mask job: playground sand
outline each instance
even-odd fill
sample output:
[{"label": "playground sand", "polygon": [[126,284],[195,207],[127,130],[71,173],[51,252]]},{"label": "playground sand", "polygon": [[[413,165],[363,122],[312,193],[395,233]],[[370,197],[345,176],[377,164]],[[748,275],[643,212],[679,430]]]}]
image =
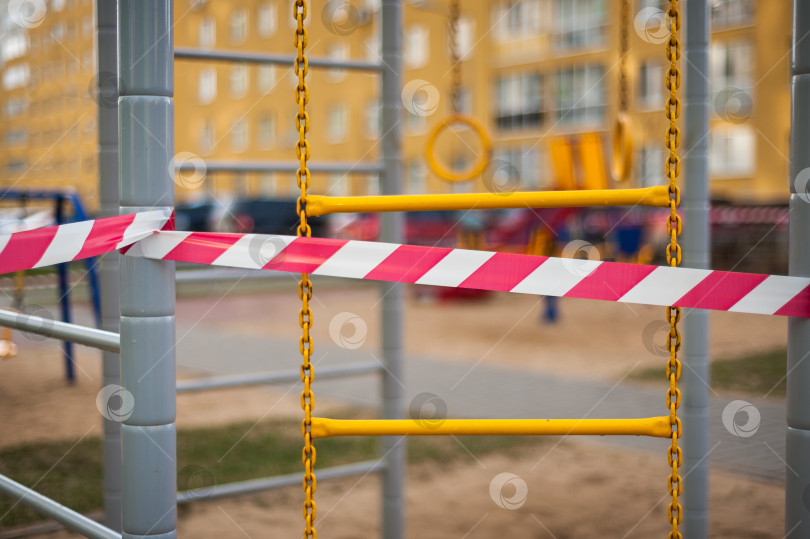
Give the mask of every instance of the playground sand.
[{"label": "playground sand", "polygon": [[[445,467],[429,463],[408,468],[408,537],[594,537],[661,537],[666,532],[666,458],[617,448],[584,439],[568,439],[513,458],[498,454],[458,461]],[[645,338],[645,329],[663,318],[663,309],[566,299],[560,303],[560,322],[554,326],[539,322],[541,301],[533,297],[495,294],[480,302],[441,302],[409,297],[406,317],[407,353],[460,361],[515,365],[535,371],[614,380],[631,370],[663,362]],[[18,335],[20,357],[0,362],[0,409],[4,409],[0,445],[98,435],[102,434],[95,399],[100,383],[99,352],[77,346],[77,387],[64,386],[59,345],[49,341],[35,341]],[[180,510],[179,533],[187,537],[288,537],[300,535],[301,491],[296,487],[250,497],[201,503]],[[783,487],[715,471],[711,476],[712,537],[782,537]],[[379,524],[378,479],[374,476],[323,482],[318,487],[318,529],[323,537],[344,538],[374,536]],[[297,334],[296,299],[288,294],[274,296],[269,310],[267,297],[226,297],[199,322],[247,334]],[[259,389],[243,389],[235,399],[233,390],[181,395],[178,399],[178,427],[217,424],[260,418],[268,414],[268,402],[277,402],[275,393]],[[712,353],[716,358],[780,346],[787,340],[785,319],[713,312],[711,331]],[[368,324],[367,345],[377,345],[379,307],[375,288],[358,286],[347,290],[330,289],[317,292],[315,338],[329,340],[329,321],[342,311],[357,314]],[[527,487],[524,505],[512,511],[498,506],[490,495],[491,480],[503,471],[515,474]],[[203,299],[178,301],[178,320],[194,324],[212,303]],[[271,411],[273,417],[295,417],[300,413],[295,396],[279,401]],[[508,499],[517,493],[507,484],[501,492]],[[320,400],[319,410],[339,405]],[[74,537],[66,531],[48,537]]]}]

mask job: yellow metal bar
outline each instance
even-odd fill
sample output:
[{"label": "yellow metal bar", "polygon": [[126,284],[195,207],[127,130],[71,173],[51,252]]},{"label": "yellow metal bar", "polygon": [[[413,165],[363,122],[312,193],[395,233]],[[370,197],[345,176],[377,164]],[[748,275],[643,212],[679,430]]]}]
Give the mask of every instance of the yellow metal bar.
[{"label": "yellow metal bar", "polygon": [[336,213],[453,210],[519,208],[591,207],[596,206],[642,206],[669,207],[669,191],[666,185],[645,188],[578,191],[540,191],[505,193],[466,193],[454,194],[335,197],[308,195],[306,201],[307,215],[318,216]]},{"label": "yellow metal bar", "polygon": [[401,420],[340,420],[321,418],[312,418],[311,434],[315,438],[323,438],[337,436],[415,435],[636,435],[669,438],[672,432],[668,416],[631,419],[493,419]]}]

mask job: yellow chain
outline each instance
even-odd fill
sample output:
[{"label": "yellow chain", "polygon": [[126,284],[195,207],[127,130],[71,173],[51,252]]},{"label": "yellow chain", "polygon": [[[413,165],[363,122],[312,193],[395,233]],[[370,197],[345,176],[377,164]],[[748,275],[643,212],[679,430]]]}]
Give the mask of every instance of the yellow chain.
[{"label": "yellow chain", "polygon": [[[312,284],[307,274],[303,273],[298,287],[299,297],[303,303],[299,315],[299,322],[302,329],[302,336],[300,340],[300,349],[303,359],[301,367],[301,379],[304,385],[304,389],[301,395],[301,404],[304,411],[302,430],[304,441],[302,456],[304,467],[303,487],[306,497],[303,507],[305,522],[304,538],[317,538],[317,533],[314,527],[317,506],[313,499],[316,488],[316,478],[313,472],[317,454],[311,436],[312,413],[314,406],[314,397],[310,387],[314,377],[314,370],[310,361],[313,351],[313,343],[310,333],[313,319],[309,304],[312,297]],[[297,51],[294,67],[298,80],[296,88],[296,100],[298,107],[296,121],[299,137],[296,148],[296,154],[300,162],[300,166],[297,172],[297,183],[300,188],[300,195],[297,201],[297,210],[300,220],[297,236],[311,236],[311,229],[307,222],[306,207],[307,192],[311,179],[307,164],[310,157],[310,146],[306,137],[309,126],[309,119],[306,109],[309,99],[309,91],[305,80],[308,70],[308,62],[305,52],[307,44],[307,31],[304,25],[307,14],[307,5],[305,0],[294,0],[294,17],[297,22],[294,40]]]},{"label": "yellow chain", "polygon": [[458,29],[460,14],[460,5],[459,0],[451,0],[450,7],[449,42],[452,67],[451,100],[453,112],[457,114],[460,112],[461,84],[461,58],[458,49]]},{"label": "yellow chain", "polygon": [[627,58],[629,46],[627,22],[629,18],[630,0],[622,0],[620,16],[620,52],[619,75],[619,111],[626,112],[628,108],[628,94],[627,71]]},{"label": "yellow chain", "polygon": [[[666,132],[666,143],[669,153],[665,162],[665,172],[669,180],[670,204],[670,214],[667,220],[667,232],[671,238],[666,252],[668,265],[675,267],[681,263],[681,249],[677,242],[682,226],[681,219],[676,210],[680,200],[680,192],[676,183],[680,170],[680,162],[677,152],[680,140],[680,133],[677,123],[680,111],[680,103],[677,92],[680,85],[680,74],[678,62],[681,53],[678,32],[680,25],[680,15],[678,7],[678,0],[670,0],[670,6],[668,13],[671,30],[670,37],[666,44],[666,54],[670,64],[666,77],[666,86],[670,93],[665,106],[666,116],[669,122]],[[672,500],[668,507],[668,520],[672,527],[668,539],[682,539],[678,527],[682,519],[682,508],[679,501],[683,486],[678,470],[682,463],[682,451],[678,444],[681,433],[681,422],[677,415],[681,397],[677,384],[681,374],[681,364],[677,356],[681,343],[681,336],[677,327],[681,315],[680,308],[669,306],[667,310],[667,319],[670,325],[668,344],[670,358],[667,363],[667,376],[669,383],[666,398],[672,431],[671,445],[668,451],[668,461],[672,471],[668,479],[668,487]]]}]

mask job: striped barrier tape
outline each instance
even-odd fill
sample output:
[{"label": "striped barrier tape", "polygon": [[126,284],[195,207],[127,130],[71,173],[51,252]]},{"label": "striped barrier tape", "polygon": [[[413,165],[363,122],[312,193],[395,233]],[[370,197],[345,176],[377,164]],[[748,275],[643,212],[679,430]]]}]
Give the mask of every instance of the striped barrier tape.
[{"label": "striped barrier tape", "polygon": [[0,274],[70,261],[118,250],[132,256],[250,269],[264,269],[329,276],[499,291],[528,294],[594,299],[610,301],[810,318],[810,278],[766,275],[619,263],[371,242],[269,235],[175,232],[169,211],[151,211],[46,228],[0,236]]}]

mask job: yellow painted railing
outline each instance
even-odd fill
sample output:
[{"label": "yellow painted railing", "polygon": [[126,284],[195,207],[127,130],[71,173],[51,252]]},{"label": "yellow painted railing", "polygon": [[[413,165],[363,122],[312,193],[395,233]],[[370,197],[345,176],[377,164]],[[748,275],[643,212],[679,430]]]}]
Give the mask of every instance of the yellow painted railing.
[{"label": "yellow painted railing", "polygon": [[490,419],[366,420],[341,420],[321,418],[312,418],[311,434],[315,438],[323,438],[337,436],[419,435],[636,435],[669,438],[672,433],[668,416],[632,419]]},{"label": "yellow painted railing", "polygon": [[598,206],[640,206],[669,207],[669,191],[667,185],[635,189],[624,189],[569,191],[542,191],[499,193],[472,193],[450,194],[339,197],[308,195],[306,201],[307,215],[318,216],[336,213],[453,210],[519,208],[593,207]]}]

